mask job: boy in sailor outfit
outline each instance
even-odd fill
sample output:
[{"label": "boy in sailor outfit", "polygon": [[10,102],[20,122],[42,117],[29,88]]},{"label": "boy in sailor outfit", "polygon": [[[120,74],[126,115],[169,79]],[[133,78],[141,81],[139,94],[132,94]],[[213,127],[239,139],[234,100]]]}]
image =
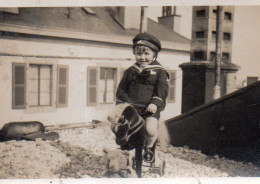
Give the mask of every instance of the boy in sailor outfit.
[{"label": "boy in sailor outfit", "polygon": [[145,146],[146,144],[145,152],[142,158],[147,162],[154,162],[154,154],[155,144],[158,134],[158,125],[160,116],[160,112],[164,110],[166,104],[166,100],[168,93],[169,88],[168,83],[169,75],[159,62],[156,60],[158,53],[161,49],[161,44],[159,40],[155,37],[147,33],[139,33],[133,40],[133,52],[136,59],[136,63],[127,69],[124,74],[119,84],[116,95],[117,103],[129,103],[134,105],[140,115],[145,121],[146,138]]}]

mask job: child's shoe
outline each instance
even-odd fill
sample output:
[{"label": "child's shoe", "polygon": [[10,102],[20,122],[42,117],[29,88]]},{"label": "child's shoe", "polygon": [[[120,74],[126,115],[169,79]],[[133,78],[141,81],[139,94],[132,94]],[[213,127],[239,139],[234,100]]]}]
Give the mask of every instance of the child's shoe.
[{"label": "child's shoe", "polygon": [[144,153],[143,157],[144,161],[150,163],[154,162],[154,151],[153,147],[146,147],[145,153]]}]

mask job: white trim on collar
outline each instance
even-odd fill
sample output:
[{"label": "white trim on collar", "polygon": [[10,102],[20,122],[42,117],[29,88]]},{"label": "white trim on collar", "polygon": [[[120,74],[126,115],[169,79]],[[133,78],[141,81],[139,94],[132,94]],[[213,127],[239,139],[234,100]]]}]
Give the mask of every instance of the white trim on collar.
[{"label": "white trim on collar", "polygon": [[137,64],[135,64],[131,66],[135,68],[141,73],[143,70],[149,69],[147,70],[152,69],[162,69],[164,68],[160,65],[149,65],[145,66],[142,70]]},{"label": "white trim on collar", "polygon": [[164,68],[160,65],[148,65],[144,67],[144,69],[157,68]]},{"label": "white trim on collar", "polygon": [[135,65],[137,64],[131,65],[135,68],[140,72],[143,70],[137,65]]}]

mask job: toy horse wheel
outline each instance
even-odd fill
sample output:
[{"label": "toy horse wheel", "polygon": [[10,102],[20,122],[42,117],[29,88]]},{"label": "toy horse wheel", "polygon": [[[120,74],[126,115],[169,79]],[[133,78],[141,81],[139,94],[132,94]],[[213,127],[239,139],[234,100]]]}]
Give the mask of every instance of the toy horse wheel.
[{"label": "toy horse wheel", "polygon": [[160,176],[163,176],[165,174],[165,170],[166,164],[164,159],[162,162],[161,160],[160,169]]}]

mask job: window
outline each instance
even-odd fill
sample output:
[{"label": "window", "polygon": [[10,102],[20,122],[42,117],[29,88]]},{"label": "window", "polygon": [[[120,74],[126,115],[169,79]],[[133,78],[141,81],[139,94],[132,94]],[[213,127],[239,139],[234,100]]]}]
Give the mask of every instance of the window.
[{"label": "window", "polygon": [[167,102],[175,102],[176,90],[175,91],[176,85],[176,71],[172,70],[171,70],[169,71],[168,72],[170,77],[169,82],[169,92],[167,100]]},{"label": "window", "polygon": [[212,39],[216,39],[216,31],[212,31]]},{"label": "window", "polygon": [[173,14],[172,7],[173,6],[166,6],[166,16],[169,16]]},{"label": "window", "polygon": [[60,66],[62,65],[58,66],[57,79],[57,100],[56,98],[57,103],[57,107],[64,107],[68,106],[68,66]]},{"label": "window", "polygon": [[205,31],[197,31],[196,33],[195,31],[196,38],[204,38],[205,37],[204,32]]},{"label": "window", "polygon": [[162,15],[164,17],[174,15],[176,12],[176,7],[168,6],[163,6]]},{"label": "window", "polygon": [[[12,66],[12,109],[25,109],[27,105],[30,107],[37,107],[52,106],[53,102],[53,65],[37,64],[30,64],[27,71],[25,63],[13,63]],[[57,107],[64,107],[68,105],[68,66],[61,65],[57,66],[58,71],[57,80],[57,95],[56,99],[57,103]]]},{"label": "window", "polygon": [[224,19],[227,20],[232,20],[232,14],[228,12],[225,12],[224,15]]},{"label": "window", "polygon": [[113,103],[115,100],[115,95],[117,83],[117,69],[115,68],[101,67],[99,71],[97,67],[88,67],[87,72],[88,81],[87,86],[87,105],[90,106],[96,105],[99,103]]},{"label": "window", "polygon": [[215,9],[213,9],[213,13],[216,17],[217,13],[217,10]]},{"label": "window", "polygon": [[231,34],[229,33],[223,33],[223,39],[226,40],[231,40]]},{"label": "window", "polygon": [[12,66],[12,108],[15,109],[25,109],[26,107],[26,64],[22,63],[13,63]]},{"label": "window", "polygon": [[52,66],[50,65],[43,65],[31,64],[29,65],[28,76],[28,105],[31,106],[51,106],[52,102]]},{"label": "window", "polygon": [[222,59],[224,62],[228,62],[230,60],[230,56],[229,53],[222,53]]},{"label": "window", "polygon": [[117,78],[116,71],[118,71],[114,68],[107,68],[101,67],[100,70],[100,77],[98,89],[98,102],[101,103],[113,103],[115,100],[116,82],[116,76]]},{"label": "window", "polygon": [[205,10],[198,10],[200,11],[196,11],[196,16],[199,17],[205,17],[206,15],[206,14]]},{"label": "window", "polygon": [[210,54],[210,60],[214,60],[215,58],[215,54],[216,56],[215,52],[211,51]]},{"label": "window", "polygon": [[201,51],[196,51],[198,52],[194,52],[194,59],[203,60],[203,52]]}]

